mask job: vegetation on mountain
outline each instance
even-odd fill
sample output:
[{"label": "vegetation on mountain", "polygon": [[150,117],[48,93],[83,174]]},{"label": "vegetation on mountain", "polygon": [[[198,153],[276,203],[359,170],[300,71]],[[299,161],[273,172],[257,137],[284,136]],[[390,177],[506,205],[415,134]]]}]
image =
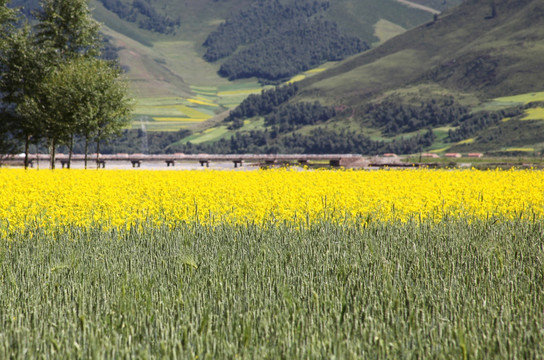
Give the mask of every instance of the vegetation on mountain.
[{"label": "vegetation on mountain", "polygon": [[[148,1],[159,16],[181,17],[176,31],[165,35],[139,28],[137,24],[119,18],[106,8],[100,0],[92,0],[96,16],[109,25],[108,35],[113,37],[112,45],[120,50],[122,63],[130,66],[129,77],[138,81],[139,89],[149,89],[146,95],[163,91],[165,84],[193,96],[191,87],[182,84],[220,88],[229,83],[217,75],[222,71],[224,76],[257,75],[265,83],[281,82],[293,68],[297,68],[297,90],[281,101],[255,97],[230,113],[225,121],[215,120],[193,129],[190,140],[207,147],[206,141],[228,141],[232,136],[242,138],[254,131],[257,137],[266,141],[258,150],[278,148],[287,137],[308,136],[318,128],[335,140],[336,134],[359,133],[376,142],[406,141],[432,129],[435,136],[433,144],[424,149],[490,149],[495,145],[505,149],[521,142],[514,134],[505,134],[518,126],[518,133],[525,133],[524,127],[538,128],[538,111],[517,108],[521,104],[493,102],[493,98],[539,91],[544,79],[538,69],[544,50],[540,44],[544,38],[542,8],[536,0],[480,2],[469,1],[451,0],[413,0],[418,4],[444,11],[436,16],[400,3],[368,0],[331,2],[313,1],[190,0],[180,3],[169,0]],[[299,35],[301,28],[335,27],[340,36],[349,36],[374,45],[388,37],[378,36],[380,26],[396,26],[397,30],[409,29],[427,20],[427,22],[372,49],[335,64],[326,64],[327,71],[299,73],[312,65],[304,65],[320,57],[298,45],[296,41],[310,43]],[[243,96],[221,101],[198,92],[209,101],[220,101],[214,111],[217,115],[242,100]],[[334,117],[311,119],[305,115],[315,105],[334,112]],[[523,138],[534,142],[525,146],[541,148],[544,143],[527,133]],[[138,48],[124,38],[118,41],[120,33],[136,39],[142,48]],[[136,13],[130,0],[116,0]],[[34,0],[12,0],[18,4],[30,4]],[[524,114],[503,121],[518,110]],[[212,131],[203,131],[212,124],[219,126]],[[204,55],[210,62],[194,60]],[[531,112],[531,121],[520,119]],[[281,127],[280,116],[289,118]],[[312,50],[320,50],[320,44],[313,44]],[[187,138],[174,146],[185,146]],[[282,38],[291,38],[293,42],[281,42]],[[308,31],[310,38],[319,32]],[[231,149],[224,144],[215,148]],[[283,34],[293,30],[293,37]],[[289,64],[291,54],[296,63]],[[280,25],[274,29],[273,21]]]},{"label": "vegetation on mountain", "polygon": [[407,104],[402,104],[400,99],[388,99],[382,102],[369,104],[364,112],[362,122],[368,122],[374,127],[379,128],[384,136],[392,136],[400,134],[413,132],[423,128],[434,127],[451,123],[468,113],[468,108],[455,103],[453,98],[449,97],[445,99],[435,99],[415,105]]},{"label": "vegetation on mountain", "polygon": [[515,3],[496,0],[497,17],[493,19],[487,19],[491,13],[490,4],[474,1],[466,1],[457,8],[447,11],[437,19],[398,36],[379,47],[351,58],[328,71],[307,79],[300,85],[309,96],[319,92],[321,97],[341,97],[344,104],[361,103],[362,98],[367,99],[378,96],[389,90],[431,83],[440,87],[440,91],[449,93],[462,92],[473,96],[482,102],[495,97],[535,91],[542,82],[542,74],[535,65],[535,61],[544,51],[541,46],[536,46],[544,36],[542,10],[537,1],[525,0]]},{"label": "vegetation on mountain", "polygon": [[443,11],[449,8],[459,5],[463,0],[411,0],[411,2],[417,4],[441,11]]},{"label": "vegetation on mountain", "polygon": [[314,125],[323,123],[332,118],[337,114],[334,108],[322,106],[318,101],[312,103],[308,102],[301,102],[290,104],[280,107],[265,116],[264,121],[265,126],[272,126],[274,130],[280,133],[292,132],[301,128],[307,125]]},{"label": "vegetation on mountain", "polygon": [[293,3],[289,5],[284,5],[278,0],[265,0],[256,2],[246,10],[243,10],[238,14],[228,19],[217,28],[217,30],[208,35],[203,45],[207,49],[204,58],[208,61],[215,61],[226,57],[233,54],[240,46],[251,44],[256,42],[287,27],[291,27],[295,23],[301,21],[306,21],[315,14],[325,10],[331,5],[327,2],[320,3],[316,1],[297,0]]},{"label": "vegetation on mountain", "polygon": [[451,142],[458,142],[472,137],[481,131],[499,123],[501,120],[523,115],[523,108],[512,108],[512,109],[497,111],[495,112],[483,111],[466,115],[457,119],[452,123],[458,126],[454,129],[448,131],[448,140]]},{"label": "vegetation on mountain", "polygon": [[[506,104],[483,112],[478,107],[496,97],[538,91],[544,81],[544,76],[537,68],[538,59],[544,56],[544,48],[539,45],[544,36],[544,11],[537,1],[526,0],[516,3],[496,0],[494,4],[471,1],[467,1],[458,7],[442,14],[435,20],[403,34],[372,50],[355,56],[326,71],[300,81],[296,101],[318,100],[349,109],[349,113],[339,113],[333,122],[354,121],[367,128],[378,129],[383,136],[392,136],[430,127],[437,128],[445,125],[452,126],[450,143],[474,137],[475,142],[464,145],[464,149],[477,149],[480,138],[478,134],[518,110],[508,110],[512,105]],[[440,99],[452,97],[455,103],[446,103]],[[508,147],[507,136],[498,146]],[[500,125],[502,132],[512,125]],[[537,146],[543,141],[532,139]],[[433,99],[438,102],[433,110]],[[516,136],[510,136],[513,145]]]},{"label": "vegetation on mountain", "polygon": [[217,30],[209,35],[203,45],[207,49],[204,58],[209,61],[214,61],[228,57],[219,70],[219,74],[232,80],[243,78],[257,77],[262,83],[277,83],[285,80],[296,74],[316,66],[326,61],[336,61],[368,49],[368,45],[356,37],[343,34],[333,22],[322,20],[313,16],[328,9],[330,5],[326,2],[320,3],[316,1],[297,0],[293,3],[284,5],[277,0],[257,2],[247,10],[242,11],[219,26]]},{"label": "vegetation on mountain", "polygon": [[219,74],[232,80],[243,78],[257,77],[263,84],[276,83],[284,81],[297,74],[328,61],[339,61],[346,57],[364,51],[370,47],[355,37],[343,35],[334,23],[316,20],[308,22],[298,22],[267,37],[245,48],[227,59],[220,67]]},{"label": "vegetation on mountain", "polygon": [[[537,40],[543,38],[541,10],[535,1],[527,0],[516,4],[498,0],[493,3],[467,1],[457,8],[446,11],[427,23],[403,34],[372,50],[355,56],[297,83],[296,92],[276,103],[270,99],[273,92],[251,96],[225,119],[231,130],[216,145],[199,143],[195,148],[230,152],[248,149],[262,151],[307,151],[314,148],[313,140],[325,149],[340,151],[370,153],[384,144],[401,152],[435,149],[490,150],[495,146],[507,148],[517,144],[542,144],[544,140],[520,130],[527,126],[537,133],[538,123],[518,120],[528,112],[514,104],[484,105],[494,97],[538,90],[543,78],[536,65],[543,54]],[[308,121],[297,113],[311,104],[327,104],[323,108],[335,109],[335,115],[325,120]],[[357,142],[365,146],[346,145],[328,146],[332,142],[344,143]],[[514,128],[525,135],[506,134]],[[279,126],[280,118],[291,119],[284,122],[281,132]],[[531,24],[521,20],[527,17],[535,18]],[[420,4],[431,6],[432,1],[416,1]],[[368,145],[366,139],[378,144]],[[510,116],[516,120],[505,122]],[[429,134],[421,141],[423,133]]]},{"label": "vegetation on mountain", "polygon": [[268,114],[280,105],[286,102],[295,95],[298,90],[298,86],[295,82],[284,86],[276,86],[275,88],[263,90],[260,94],[252,94],[242,101],[241,104],[231,111],[224,121],[229,122]]},{"label": "vegetation on mountain", "polygon": [[321,126],[312,130],[307,134],[294,132],[280,136],[276,129],[254,130],[247,132],[238,132],[227,139],[222,139],[212,143],[196,144],[189,143],[171,145],[170,150],[174,152],[195,153],[232,153],[236,154],[249,153],[295,153],[316,154],[339,153],[355,153],[367,155],[377,155],[385,152],[404,153],[412,153],[419,152],[433,143],[435,136],[433,132],[429,130],[421,134],[404,138],[395,139],[391,141],[373,140],[359,131],[350,131],[345,129],[337,130]]},{"label": "vegetation on mountain", "polygon": [[155,7],[147,1],[139,0],[133,0],[131,4],[117,0],[98,0],[103,4],[105,8],[113,12],[123,19],[129,22],[136,23],[140,28],[160,33],[167,34],[171,33],[179,26],[181,21],[179,16],[174,18],[158,13]]}]

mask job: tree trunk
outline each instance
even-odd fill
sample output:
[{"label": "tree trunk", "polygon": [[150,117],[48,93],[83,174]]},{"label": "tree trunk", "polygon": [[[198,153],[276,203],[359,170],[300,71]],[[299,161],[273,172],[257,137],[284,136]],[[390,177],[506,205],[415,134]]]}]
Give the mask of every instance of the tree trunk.
[{"label": "tree trunk", "polygon": [[89,140],[88,136],[85,136],[85,141],[84,158],[84,168],[87,169],[88,163],[88,154]]},{"label": "tree trunk", "polygon": [[24,168],[25,170],[28,169],[29,161],[29,153],[30,139],[30,135],[27,135],[25,139],[25,153],[24,164]]},{"label": "tree trunk", "polygon": [[491,19],[493,19],[497,17],[497,13],[495,1],[492,1],[491,8]]},{"label": "tree trunk", "polygon": [[39,146],[37,141],[35,144],[36,161],[36,166],[39,171],[40,166],[39,157]]},{"label": "tree trunk", "polygon": [[96,156],[96,160],[97,168],[98,170],[100,166],[99,162],[100,156],[100,141],[98,137],[97,139]]},{"label": "tree trunk", "polygon": [[69,151],[69,155],[68,159],[67,168],[70,169],[71,165],[72,158],[73,152],[74,139],[74,135],[72,135],[70,141]]},{"label": "tree trunk", "polygon": [[56,149],[56,139],[52,139],[51,141],[50,154],[50,167],[53,171],[55,169],[55,165]]}]

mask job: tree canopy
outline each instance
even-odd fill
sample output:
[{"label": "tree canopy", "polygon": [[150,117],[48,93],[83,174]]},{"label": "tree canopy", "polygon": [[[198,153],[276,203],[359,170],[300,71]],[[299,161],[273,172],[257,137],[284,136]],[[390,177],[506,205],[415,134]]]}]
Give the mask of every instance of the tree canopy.
[{"label": "tree canopy", "polygon": [[0,78],[0,102],[2,106],[2,127],[7,137],[16,137],[24,141],[26,155],[30,143],[46,142],[51,152],[51,167],[54,168],[56,146],[67,145],[71,150],[75,136],[83,137],[87,143],[92,140],[98,143],[126,126],[132,103],[128,97],[128,88],[124,80],[119,66],[116,62],[99,59],[102,41],[99,31],[99,24],[92,18],[85,0],[41,0],[41,9],[34,13],[38,21],[32,28],[28,24],[17,26],[17,11],[7,8],[8,0],[1,0],[0,19],[2,28],[9,30],[1,39],[0,67],[2,71]]}]

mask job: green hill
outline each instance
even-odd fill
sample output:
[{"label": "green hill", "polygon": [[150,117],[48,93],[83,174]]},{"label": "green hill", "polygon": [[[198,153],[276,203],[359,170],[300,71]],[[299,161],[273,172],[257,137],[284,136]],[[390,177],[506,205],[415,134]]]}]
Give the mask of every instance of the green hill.
[{"label": "green hill", "polygon": [[[170,130],[208,126],[201,124],[203,119],[208,119],[233,107],[250,94],[261,90],[262,86],[254,77],[231,81],[217,73],[225,62],[236,62],[228,58],[211,62],[203,59],[208,49],[203,45],[207,38],[223,24],[234,19],[263,0],[90,0],[89,4],[96,19],[103,24],[103,31],[113,47],[117,48],[121,64],[128,70],[127,76],[131,82],[134,96],[138,99],[139,104],[136,110],[136,125],[139,129],[143,121],[149,130]],[[429,12],[411,7],[393,0],[336,0],[329,3],[327,10],[310,15],[312,19],[335,24],[341,36],[356,38],[369,45],[376,44],[401,32],[429,20],[433,16]],[[266,44],[272,55],[266,58],[281,64],[280,56],[291,52],[287,49],[272,51],[270,44],[278,44],[285,34],[278,34],[277,38],[259,39],[258,44]],[[331,55],[309,59],[305,64],[294,66],[295,71],[305,71],[335,57]],[[278,23],[277,28],[293,28],[292,35],[300,35],[300,17],[296,17],[291,23]],[[39,0],[11,0],[14,6],[24,6],[26,13],[37,6]],[[280,0],[285,8],[314,3],[314,0]],[[430,0],[432,6],[442,6],[442,0]],[[294,56],[295,60],[307,55],[307,51],[302,51]],[[277,19],[271,18],[262,22],[274,25]],[[296,40],[306,43],[308,38],[300,37]],[[281,77],[291,76],[295,73],[291,71]],[[316,30],[314,38],[322,37]],[[450,0],[449,4],[454,4],[460,0]],[[322,27],[329,34],[330,27]],[[272,3],[274,0],[267,0],[263,3]],[[232,57],[240,56],[236,51]],[[257,49],[257,54],[264,49]],[[242,47],[249,47],[244,43]]]},{"label": "green hill", "polygon": [[[544,149],[544,108],[542,60],[544,56],[544,7],[541,0],[465,0],[338,0],[332,1],[288,0],[89,0],[95,18],[104,24],[103,32],[125,68],[136,102],[134,127],[142,131],[177,131],[178,137],[164,136],[171,142],[163,145],[166,151],[201,152],[358,152],[368,154],[387,152],[409,153],[425,151],[479,151],[503,153],[535,152]],[[12,0],[14,5],[24,5],[26,14],[37,5],[38,0]],[[297,84],[284,90],[261,84],[267,83]]]},{"label": "green hill", "polygon": [[[438,84],[445,89],[472,93],[482,100],[514,93],[534,91],[542,82],[543,74],[539,66],[543,49],[542,42],[544,31],[540,1],[523,0],[514,3],[506,1],[495,1],[497,14],[491,19],[491,1],[467,1],[459,7],[440,15],[437,19],[401,35],[372,51],[353,58],[306,82],[305,87],[313,91],[318,90],[327,96],[330,88],[333,96],[340,94],[349,102],[354,88],[365,89],[370,93],[381,92],[403,86],[427,83]],[[362,93],[356,95],[357,102]]]},{"label": "green hill", "polygon": [[[538,0],[506,1],[482,1],[468,0],[458,7],[446,11],[427,23],[393,38],[378,47],[350,58],[299,82],[297,94],[270,112],[262,112],[253,117],[243,115],[237,119],[229,118],[225,126],[238,132],[237,138],[244,140],[246,149],[256,144],[245,138],[259,137],[253,124],[261,123],[266,145],[256,145],[265,151],[306,151],[316,148],[316,141],[324,149],[332,151],[351,151],[367,153],[390,151],[405,153],[430,150],[443,151],[492,151],[501,152],[540,151],[544,145],[544,114],[538,101],[544,100],[539,92],[544,90],[541,60],[544,56],[544,5]],[[335,109],[335,116],[307,124],[305,115],[294,116],[306,105],[315,101]],[[280,113],[286,121],[279,125],[270,121]],[[518,94],[527,94],[523,100],[509,97]],[[237,147],[233,151],[244,151]]]},{"label": "green hill", "polygon": [[[262,89],[256,78],[246,78],[234,81],[230,81],[218,73],[224,63],[233,61],[229,58],[211,62],[204,60],[206,49],[203,45],[207,38],[227,20],[234,18],[258,1],[252,0],[233,0],[229,1],[197,0],[177,1],[169,0],[151,1],[159,17],[169,16],[175,20],[179,20],[179,25],[172,31],[161,33],[144,29],[138,21],[142,19],[140,14],[134,19],[123,18],[105,6],[105,1],[94,0],[90,2],[95,17],[104,24],[104,33],[112,39],[112,43],[119,48],[121,63],[129,70],[127,75],[131,81],[134,96],[138,99],[134,126],[138,128],[144,127],[149,130],[166,130],[189,129],[196,131],[207,128],[220,120],[223,113],[240,103],[245,97]],[[327,10],[318,14],[322,20],[336,23],[339,30],[347,36],[355,37],[369,44],[376,44],[407,29],[429,20],[433,16],[428,12],[412,8],[393,0],[338,0],[331,3]],[[281,51],[274,51],[271,56],[260,56],[280,63]],[[294,79],[309,76],[317,72],[305,72]],[[310,67],[318,65],[324,58],[316,62],[308,62]],[[286,6],[293,4],[294,0],[281,1]],[[132,1],[118,0],[128,6]],[[307,70],[304,65],[294,71]],[[324,63],[322,69],[332,64]],[[210,138],[207,132],[204,138]]]},{"label": "green hill", "polygon": [[[541,60],[544,55],[544,8],[541,1],[526,0],[517,2],[503,1],[467,1],[459,7],[440,15],[437,19],[399,36],[372,51],[355,57],[304,82],[300,98],[319,99],[327,103],[341,104],[352,109],[350,117],[355,121],[364,119],[363,111],[367,102],[383,101],[384,97],[397,97],[401,103],[414,103],[451,96],[462,106],[467,106],[472,110],[494,110],[486,104],[495,98],[544,90]],[[521,145],[540,150],[544,139],[533,136],[536,128],[540,129],[542,124],[518,120],[493,125],[495,135],[491,141],[486,141],[485,133],[491,131],[485,126],[482,134],[474,133],[470,136],[474,141],[460,146],[453,145],[451,150],[499,150]],[[533,127],[526,136],[521,135],[529,124]],[[511,133],[512,124],[519,124],[515,134]]]}]

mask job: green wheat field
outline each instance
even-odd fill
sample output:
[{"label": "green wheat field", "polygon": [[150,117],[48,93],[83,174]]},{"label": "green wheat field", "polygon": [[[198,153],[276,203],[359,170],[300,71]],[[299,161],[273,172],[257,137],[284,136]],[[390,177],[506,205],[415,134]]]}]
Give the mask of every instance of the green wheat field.
[{"label": "green wheat field", "polygon": [[52,358],[255,359],[305,358],[310,359],[453,359],[538,359],[544,356],[544,224],[541,220],[475,221],[445,219],[439,224],[413,222],[388,224],[377,221],[365,226],[348,226],[325,221],[302,227],[287,225],[268,227],[245,225],[202,226],[197,223],[184,225],[171,229],[144,224],[139,230],[120,231],[64,229],[53,235],[42,233],[38,227],[32,233],[20,234],[0,248],[0,359]]}]

